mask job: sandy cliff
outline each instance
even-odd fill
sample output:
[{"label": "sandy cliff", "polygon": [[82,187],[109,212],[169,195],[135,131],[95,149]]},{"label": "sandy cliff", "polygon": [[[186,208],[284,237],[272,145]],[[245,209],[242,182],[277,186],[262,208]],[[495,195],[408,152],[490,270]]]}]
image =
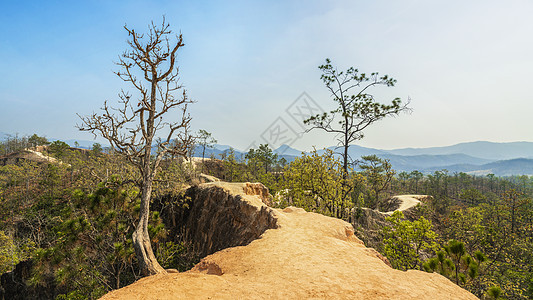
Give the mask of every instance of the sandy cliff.
[{"label": "sandy cliff", "polygon": [[[473,295],[440,275],[416,271],[403,272],[390,268],[373,249],[366,248],[353,234],[353,227],[344,221],[290,207],[283,210],[273,209],[264,204],[268,201],[266,190],[257,184],[244,184],[213,182],[194,187],[189,192],[192,199],[192,207],[175,221],[191,227],[185,234],[198,241],[199,250],[205,253],[214,253],[205,257],[193,270],[183,273],[162,274],[141,279],[133,284],[105,295],[104,299],[316,299],[478,299]],[[214,252],[225,246],[231,247]]]}]

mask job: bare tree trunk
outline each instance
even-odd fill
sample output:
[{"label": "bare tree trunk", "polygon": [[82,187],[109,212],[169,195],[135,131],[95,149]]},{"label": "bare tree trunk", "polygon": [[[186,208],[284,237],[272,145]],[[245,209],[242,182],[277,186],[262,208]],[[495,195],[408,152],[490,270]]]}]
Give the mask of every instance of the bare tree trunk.
[{"label": "bare tree trunk", "polygon": [[148,233],[149,211],[149,207],[152,189],[152,181],[147,179],[143,185],[141,197],[141,202],[139,222],[132,236],[133,238],[133,244],[141,271],[142,275],[146,276],[166,272],[159,264],[156,259],[151,246],[150,238]]},{"label": "bare tree trunk", "polygon": [[115,264],[117,265],[116,278],[115,286],[117,286],[114,288],[119,289],[120,287],[120,276],[121,272],[120,267],[120,263]]},{"label": "bare tree trunk", "polygon": [[142,274],[146,276],[166,272],[158,263],[153,252],[148,231],[149,215],[150,210],[149,207],[151,198],[153,179],[158,166],[158,162],[162,156],[160,153],[152,171],[150,162],[151,158],[151,150],[153,138],[155,134],[155,129],[154,125],[156,102],[157,72],[153,67],[152,75],[149,116],[146,121],[146,134],[144,134],[146,141],[142,163],[142,168],[143,180],[142,185],[140,211],[139,218],[139,222],[133,234],[133,244]]},{"label": "bare tree trunk", "polygon": [[344,150],[343,161],[343,179],[346,180],[347,180],[348,174],[348,153],[349,145],[347,140],[345,140]]}]

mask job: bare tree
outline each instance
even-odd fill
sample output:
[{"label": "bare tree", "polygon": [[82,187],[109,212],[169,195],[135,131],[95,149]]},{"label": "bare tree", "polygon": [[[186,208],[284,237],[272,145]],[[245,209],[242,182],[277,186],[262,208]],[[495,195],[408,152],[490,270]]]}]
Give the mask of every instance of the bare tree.
[{"label": "bare tree", "polygon": [[[133,242],[141,272],[145,275],[166,272],[158,263],[153,253],[148,232],[149,208],[152,191],[152,185],[160,163],[166,154],[185,156],[188,147],[191,143],[191,137],[189,133],[189,125],[191,118],[187,110],[188,104],[192,103],[182,85],[178,83],[179,70],[176,64],[177,50],[184,46],[182,35],[176,35],[174,40],[169,25],[163,17],[162,25],[156,26],[152,21],[147,34],[140,34],[124,25],[130,39],[128,41],[129,49],[122,54],[116,64],[121,67],[120,71],[114,73],[122,79],[132,85],[138,96],[135,100],[123,89],[119,95],[119,108],[109,107],[106,100],[101,113],[80,117],[83,124],[76,127],[107,139],[114,150],[125,158],[139,169],[141,178],[138,183],[141,191],[141,204],[138,223],[133,234]],[[170,116],[174,121],[166,121]]]},{"label": "bare tree", "polygon": [[375,101],[374,96],[368,93],[369,89],[376,86],[383,85],[389,87],[395,86],[396,80],[386,75],[380,76],[378,72],[369,74],[361,73],[356,69],[352,67],[344,71],[339,71],[331,65],[330,59],[326,59],[326,63],[318,67],[322,72],[321,78],[331,94],[338,107],[332,111],[314,115],[303,122],[313,126],[310,130],[317,128],[338,135],[339,146],[344,148],[342,153],[343,161],[344,179],[346,179],[348,171],[348,163],[349,157],[348,150],[350,143],[363,138],[363,131],[372,124],[388,116],[394,116],[403,111],[409,111],[408,105],[409,101],[403,104],[399,98],[394,98],[390,104],[383,104]]}]

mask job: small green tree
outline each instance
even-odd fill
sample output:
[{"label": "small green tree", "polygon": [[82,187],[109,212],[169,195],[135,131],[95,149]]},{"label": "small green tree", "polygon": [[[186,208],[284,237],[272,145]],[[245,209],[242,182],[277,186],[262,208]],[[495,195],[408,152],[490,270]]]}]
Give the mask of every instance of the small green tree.
[{"label": "small green tree", "polygon": [[383,227],[382,231],[383,237],[383,252],[392,264],[394,268],[403,270],[412,269],[422,269],[422,261],[420,257],[423,252],[434,252],[438,247],[436,241],[437,235],[432,229],[432,225],[430,221],[422,217],[414,221],[404,220],[404,214],[400,211],[395,211],[390,217],[385,218],[392,225]]},{"label": "small green tree", "polygon": [[410,171],[409,175],[412,181],[414,181],[415,191],[415,193],[418,193],[418,184],[421,179],[423,179],[424,175],[419,171],[416,170],[411,172]]},{"label": "small green tree", "polygon": [[523,194],[514,189],[511,189],[504,192],[503,197],[504,203],[510,214],[511,222],[511,233],[514,233],[517,229],[517,225],[519,217],[518,210],[523,206],[528,203],[529,199],[525,198]]},{"label": "small green tree", "polygon": [[261,144],[255,153],[256,156],[259,160],[263,166],[265,170],[265,174],[269,172],[272,166],[276,164],[278,160],[278,155],[272,151],[272,149],[267,145],[269,144]]},{"label": "small green tree", "polygon": [[497,286],[491,286],[487,291],[487,296],[491,299],[499,299],[502,292],[501,288]]},{"label": "small green tree", "polygon": [[60,158],[64,156],[66,154],[70,147],[68,144],[62,141],[58,140],[56,140],[49,145],[48,150],[49,153],[58,158]]},{"label": "small green tree", "polygon": [[197,139],[199,144],[202,148],[202,171],[203,169],[203,164],[205,157],[205,153],[206,149],[208,149],[212,148],[215,143],[217,143],[217,139],[213,138],[211,133],[206,131],[207,130],[200,129],[196,138]]},{"label": "small green tree", "polygon": [[440,250],[436,252],[436,256],[430,259],[423,264],[423,269],[427,272],[431,272],[438,271],[442,276],[449,277],[451,273],[455,270],[455,266],[453,262],[447,256],[445,251]]},{"label": "small green tree", "polygon": [[400,182],[402,192],[403,191],[405,191],[407,186],[408,180],[410,176],[408,175],[410,174],[404,171],[403,171],[398,174],[398,178]]},{"label": "small green tree", "polygon": [[101,144],[97,143],[93,143],[92,148],[91,150],[93,155],[97,156],[99,155],[103,152],[103,148],[102,148]]},{"label": "small green tree", "polygon": [[[443,251],[438,251],[437,256],[428,260],[423,266],[426,272],[430,272],[439,271],[440,274],[450,278],[454,278],[457,285],[461,284],[465,284],[468,278],[471,280],[479,276],[479,269],[481,264],[486,261],[486,256],[480,251],[475,251],[473,256],[469,255],[465,248],[464,243],[456,240],[450,240],[444,247],[445,252]],[[445,253],[449,258],[445,258]],[[454,273],[454,277],[450,275]]]},{"label": "small green tree", "polygon": [[464,189],[462,190],[460,195],[460,199],[464,200],[470,205],[476,205],[486,201],[486,197],[478,190],[474,188],[470,188],[468,189]]},{"label": "small green tree", "polygon": [[363,138],[363,131],[369,126],[375,122],[389,116],[394,116],[410,109],[406,106],[410,103],[402,104],[400,98],[394,98],[391,104],[383,104],[376,101],[374,96],[367,91],[373,87],[380,86],[393,87],[397,81],[387,75],[380,76],[376,71],[370,74],[360,73],[358,69],[351,67],[345,71],[338,71],[331,63],[331,59],[326,59],[326,63],[318,67],[322,72],[321,79],[324,83],[331,94],[334,102],[337,104],[337,108],[329,112],[326,112],[312,116],[304,121],[305,124],[311,125],[313,129],[317,128],[339,136],[339,145],[344,149],[342,154],[344,177],[348,177],[348,170],[349,158],[348,149],[350,144],[355,141]]},{"label": "small green tree", "polygon": [[239,172],[239,164],[237,161],[235,154],[235,149],[231,148],[226,152],[224,153],[223,160],[224,167],[225,171],[225,175],[226,175],[224,179],[230,182],[237,180],[240,178],[241,172]]},{"label": "small green tree", "polygon": [[264,169],[265,174],[269,172],[272,166],[278,162],[278,155],[272,151],[268,144],[261,144],[258,149],[251,148],[245,155],[245,159],[247,160],[249,166],[251,166],[254,177],[258,178],[259,174],[259,169]]},{"label": "small green tree", "polygon": [[49,143],[46,137],[42,137],[37,135],[38,134],[33,134],[32,136],[28,138],[28,143],[33,147],[44,145],[48,145]]},{"label": "small green tree", "polygon": [[451,258],[454,263],[455,267],[455,276],[456,284],[459,285],[459,279],[461,278],[463,282],[465,278],[463,273],[459,277],[460,264],[461,258],[465,255],[466,251],[464,245],[464,243],[456,241],[457,240],[450,240],[448,244],[449,245],[444,246],[445,249],[447,253]]},{"label": "small green tree", "polygon": [[363,171],[363,173],[367,179],[368,183],[370,184],[373,195],[372,196],[373,201],[369,203],[369,207],[374,208],[378,207],[380,203],[379,197],[380,193],[386,189],[389,185],[395,174],[395,171],[393,170],[389,160],[385,159],[382,159],[375,155],[369,155],[367,156],[362,156],[363,161],[361,162],[359,166]]},{"label": "small green tree", "polygon": [[[334,216],[340,218],[346,218],[349,210],[354,206],[354,202],[350,196],[350,191],[354,189],[356,186],[363,185],[364,179],[363,175],[357,174],[348,179],[344,179],[343,172],[342,163],[334,154],[332,150],[327,150],[320,156],[316,150],[311,153],[297,158],[284,169],[284,179],[282,187],[287,193],[288,205],[295,205],[303,208],[309,211],[315,211],[327,215]],[[351,167],[347,170],[351,171]]]},{"label": "small green tree", "polygon": [[251,148],[245,155],[246,162],[247,166],[251,169],[251,171],[253,178],[257,178],[258,176],[258,172],[261,166],[260,167],[260,162],[255,152],[256,152],[254,148]]}]

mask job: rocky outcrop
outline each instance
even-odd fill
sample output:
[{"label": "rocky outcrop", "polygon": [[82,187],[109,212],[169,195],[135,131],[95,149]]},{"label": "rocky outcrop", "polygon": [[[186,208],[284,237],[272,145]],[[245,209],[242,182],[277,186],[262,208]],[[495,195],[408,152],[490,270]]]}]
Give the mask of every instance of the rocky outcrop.
[{"label": "rocky outcrop", "polygon": [[[39,164],[44,163],[54,163],[63,164],[63,162],[53,157],[48,155],[49,146],[37,146],[24,149],[19,151],[13,152],[3,156],[0,156],[0,166],[3,166],[11,164],[18,164],[27,161],[34,162]],[[84,156],[88,157],[92,151],[90,150],[73,147],[69,147],[68,150],[80,153]],[[68,163],[67,166],[71,166]]]},{"label": "rocky outcrop", "polygon": [[177,202],[181,204],[177,207],[164,206],[162,217],[168,229],[169,227],[171,236],[179,237],[183,241],[192,246],[194,252],[200,257],[204,257],[217,251],[231,247],[245,245],[258,238],[268,229],[276,228],[276,221],[272,211],[265,203],[269,203],[270,195],[267,188],[259,183],[229,183],[217,181],[212,181],[188,189],[181,199],[166,199],[165,202]]},{"label": "rocky outcrop", "polygon": [[201,172],[198,176],[198,179],[200,183],[216,182],[221,180],[213,176],[202,173]]},{"label": "rocky outcrop", "polygon": [[432,199],[432,197],[427,195],[399,195],[391,197],[388,201],[385,201],[381,206],[379,210],[385,212],[385,214],[391,215],[395,211],[402,211],[406,215],[410,216],[414,214],[415,209],[419,204],[422,205]]},{"label": "rocky outcrop", "polygon": [[[344,221],[291,207],[281,210],[267,207],[259,194],[265,191],[251,195],[252,191],[259,191],[261,187],[232,183],[214,182],[191,188],[186,194],[190,199],[190,210],[177,217],[175,221],[192,227],[184,230],[191,240],[195,240],[203,252],[210,253],[226,246],[230,247],[208,255],[189,272],[161,274],[144,278],[131,285],[105,295],[103,299],[318,299],[475,299],[476,297],[439,274],[411,270],[406,272],[392,269],[372,249],[366,248],[354,234],[353,226]],[[243,246],[227,246],[239,244]]]},{"label": "rocky outcrop", "polygon": [[389,223],[384,220],[388,216],[383,213],[369,208],[355,208],[353,211],[353,216],[351,222],[355,229],[356,235],[367,245],[371,247],[376,247],[381,239],[381,229]]},{"label": "rocky outcrop", "polygon": [[268,206],[272,206],[272,197],[269,192],[268,190],[263,184],[259,183],[250,183],[248,182],[244,184],[243,189],[244,194],[254,196],[258,196],[261,200],[262,202]]},{"label": "rocky outcrop", "polygon": [[20,151],[14,152],[0,157],[0,166],[4,166],[10,164],[16,164],[21,163],[24,161],[30,161],[38,163],[56,163],[59,161],[52,157],[45,155],[40,152],[29,149],[25,149]]}]

